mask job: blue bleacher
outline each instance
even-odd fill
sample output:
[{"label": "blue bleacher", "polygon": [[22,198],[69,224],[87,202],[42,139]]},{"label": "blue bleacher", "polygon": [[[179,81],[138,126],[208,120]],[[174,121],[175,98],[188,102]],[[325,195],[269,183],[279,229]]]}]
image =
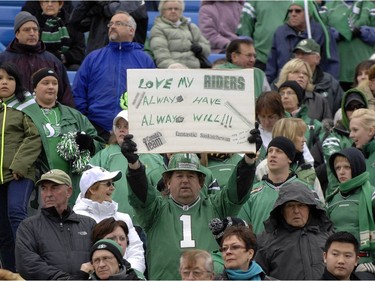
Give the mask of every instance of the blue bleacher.
[{"label": "blue bleacher", "polygon": [[208,56],[208,60],[212,63],[214,63],[216,60],[221,59],[225,59],[226,57],[226,55],[224,54],[220,54],[212,53]]},{"label": "blue bleacher", "polygon": [[14,38],[15,36],[13,26],[9,27],[10,26],[0,26],[0,41],[3,45],[7,46]]},{"label": "blue bleacher", "polygon": [[67,73],[71,87],[73,84],[76,73],[76,71],[67,71]]},{"label": "blue bleacher", "polygon": [[184,2],[185,4],[185,11],[183,12],[198,12],[199,10],[199,9],[201,2],[200,0],[189,0]]},{"label": "blue bleacher", "polygon": [[21,10],[21,6],[3,6],[3,4],[0,0],[0,26],[13,26],[15,17]]}]

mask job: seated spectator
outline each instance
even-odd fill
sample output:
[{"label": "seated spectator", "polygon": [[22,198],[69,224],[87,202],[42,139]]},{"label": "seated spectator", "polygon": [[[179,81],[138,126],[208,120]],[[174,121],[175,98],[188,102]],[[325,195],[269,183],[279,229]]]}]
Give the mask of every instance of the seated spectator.
[{"label": "seated spectator", "polygon": [[326,138],[323,141],[322,146],[322,150],[326,164],[327,174],[329,184],[325,193],[326,198],[338,187],[339,183],[337,179],[334,175],[330,168],[329,161],[331,155],[344,149],[353,146],[353,141],[349,136],[350,132],[349,127],[349,122],[352,115],[355,110],[362,108],[367,108],[368,104],[367,100],[365,96],[360,90],[353,88],[345,93],[342,100],[342,106],[340,112],[342,116],[342,120],[337,121],[333,128]]},{"label": "seated spectator", "polygon": [[[325,25],[321,21],[317,9],[313,1],[292,1],[287,11],[285,18],[286,20],[284,24],[278,27],[274,33],[272,45],[266,66],[266,75],[269,83],[272,83],[277,77],[284,66],[293,56],[293,51],[298,42],[308,38],[308,27],[311,31],[311,36],[319,45],[322,51],[321,54],[322,55],[321,64],[323,71],[327,72],[337,79],[339,75],[339,57],[336,42],[331,34],[326,29]],[[305,3],[309,3],[307,8],[309,14],[306,18],[305,11]],[[309,19],[309,23],[305,21]]]},{"label": "seated spectator", "polygon": [[288,80],[280,85],[278,91],[280,95],[285,111],[289,112],[292,117],[298,118],[302,119],[306,126],[309,126],[309,130],[305,130],[305,136],[307,141],[307,145],[308,149],[312,149],[313,146],[319,141],[323,134],[323,130],[322,125],[317,119],[313,119],[308,116],[308,108],[303,101],[305,92],[298,82],[293,80]]},{"label": "seated spectator", "polygon": [[314,39],[304,39],[299,42],[293,51],[295,57],[303,60],[308,63],[310,67],[313,74],[312,79],[312,83],[315,87],[314,92],[318,93],[327,98],[332,113],[334,113],[340,108],[341,104],[341,100],[344,93],[339,83],[332,75],[327,72],[323,71],[320,65],[321,59],[320,48],[319,44],[316,43]]},{"label": "seated spectator", "polygon": [[132,269],[129,263],[125,260],[123,258],[124,253],[122,249],[117,243],[112,240],[108,239],[103,239],[96,242],[91,248],[90,253],[90,257],[92,265],[94,270],[93,275],[90,279],[97,280],[145,280],[145,278],[138,275],[136,271]]},{"label": "seated spectator", "polygon": [[[1,126],[1,158],[0,179],[1,179],[0,190],[0,267],[12,271],[16,271],[14,249],[15,245],[16,233],[19,225],[28,215],[27,209],[30,196],[34,188],[34,183],[36,176],[36,164],[38,157],[41,152],[41,140],[36,126],[28,116],[18,108],[11,106],[15,104],[22,104],[26,99],[26,94],[21,81],[21,74],[15,65],[9,62],[0,63],[0,90],[1,108],[0,112]],[[1,267],[1,260],[3,264]]]},{"label": "seated spectator", "polygon": [[348,232],[343,231],[339,231],[329,236],[326,242],[324,249],[324,263],[326,264],[323,275],[319,280],[367,280],[359,278],[361,273],[357,275],[354,271],[358,264],[359,258],[358,254],[359,252],[359,244],[357,239],[353,235]]},{"label": "seated spectator", "polygon": [[210,221],[208,225],[218,244],[218,249],[211,252],[211,255],[213,259],[214,267],[214,271],[215,275],[218,275],[223,273],[224,269],[224,262],[223,257],[220,251],[220,247],[222,243],[222,240],[224,232],[228,227],[240,225],[248,227],[248,224],[243,220],[237,217],[227,217],[223,219],[217,218],[215,218]]},{"label": "seated spectator", "polygon": [[81,32],[88,32],[86,55],[87,55],[93,51],[105,47],[109,41],[107,27],[113,16],[119,11],[123,11],[129,13],[134,20],[134,30],[136,25],[138,27],[134,31],[134,42],[144,44],[146,39],[147,32],[148,18],[147,9],[145,3],[147,1],[134,1],[128,0],[112,1],[99,1],[97,0],[93,1],[79,1],[72,12],[71,17],[71,22],[74,27]]},{"label": "seated spectator", "polygon": [[181,255],[180,260],[180,265],[179,270],[181,277],[182,281],[193,280],[214,280],[213,267],[213,263],[211,255],[205,250],[187,250]]},{"label": "seated spectator", "polygon": [[129,245],[124,257],[131,265],[135,269],[143,273],[145,269],[145,265],[143,245],[133,225],[133,222],[128,214],[119,212],[117,210],[118,203],[112,200],[112,193],[118,185],[116,182],[122,177],[121,171],[109,172],[103,168],[95,166],[83,172],[80,181],[80,188],[81,192],[77,198],[76,203],[72,209],[78,214],[85,215],[95,219],[97,223],[98,223],[104,219],[111,217],[126,222],[129,233]]},{"label": "seated spectator", "polygon": [[90,259],[91,234],[96,222],[91,218],[76,214],[68,205],[68,201],[72,194],[72,182],[69,176],[61,170],[54,169],[42,175],[40,180],[35,184],[40,187],[41,193],[42,208],[40,213],[34,216],[28,218],[21,222],[17,232],[15,252],[16,256],[16,267],[21,276],[27,280],[40,280],[79,279],[80,269],[85,269]]},{"label": "seated spectator", "polygon": [[249,198],[242,207],[237,216],[253,226],[254,232],[255,234],[259,234],[264,230],[264,226],[263,222],[268,218],[280,191],[287,185],[292,182],[297,182],[313,190],[313,187],[300,180],[295,173],[291,171],[290,166],[293,162],[296,153],[295,146],[292,141],[287,138],[282,136],[279,136],[272,139],[267,150],[267,164],[269,172],[262,179],[262,180],[252,186],[252,190]]},{"label": "seated spectator", "polygon": [[[41,40],[45,45],[47,50],[56,56],[65,66],[67,70],[74,71],[78,69],[84,58],[85,54],[85,38],[83,33],[79,31],[70,24],[71,1],[60,1],[56,0],[52,1],[42,0],[39,3],[39,9],[36,9],[26,3],[22,9],[23,11],[27,11],[36,16],[39,23],[41,35]],[[62,8],[68,3],[70,4],[67,9]],[[30,3],[32,1],[26,1]]]},{"label": "seated spectator", "polygon": [[333,174],[338,180],[340,184],[336,190],[327,198],[327,212],[337,231],[346,231],[355,236],[360,243],[360,251],[358,255],[361,257],[359,263],[372,263],[375,259],[375,247],[370,233],[375,230],[374,218],[373,215],[375,203],[373,199],[375,192],[375,187],[370,184],[369,179],[369,174],[366,170],[365,158],[360,150],[353,147],[349,147],[339,152],[332,154],[329,160],[330,168]]},{"label": "seated spectator", "polygon": [[[95,166],[99,166],[109,171],[113,171],[117,170],[121,172],[123,176],[115,183],[116,187],[111,195],[113,201],[117,202],[117,211],[128,214],[135,225],[138,226],[135,216],[134,210],[129,203],[128,195],[129,185],[126,177],[128,162],[121,152],[121,146],[123,142],[124,136],[128,135],[129,131],[128,114],[128,110],[121,110],[113,120],[112,125],[112,133],[107,146],[102,150],[97,153],[90,159],[90,163]],[[165,169],[163,158],[160,154],[145,153],[140,155],[140,159],[145,163],[147,176],[154,186],[158,183]]]},{"label": "seated spectator", "polygon": [[57,101],[63,104],[74,108],[75,107],[72,94],[71,93],[70,84],[66,70],[63,63],[51,53],[47,51],[45,44],[41,41],[41,37],[39,28],[39,24],[36,18],[28,12],[22,11],[16,15],[14,22],[15,39],[9,44],[4,52],[0,53],[0,63],[7,61],[13,62],[19,69],[22,69],[22,84],[29,92],[33,92],[32,74],[42,68],[51,68],[56,73],[56,77],[60,86],[58,89],[57,97]]},{"label": "seated spectator", "polygon": [[269,219],[264,222],[265,231],[258,237],[258,250],[255,257],[255,261],[261,266],[266,274],[280,280],[316,280],[320,278],[324,272],[323,251],[326,240],[333,232],[333,226],[319,202],[314,195],[315,194],[303,184],[296,182],[285,185],[280,191],[278,197],[272,210],[269,215]]},{"label": "seated spectator", "polygon": [[[319,197],[320,202],[325,202],[323,193],[318,179],[314,169],[312,165],[314,163],[309,163],[305,160],[305,156],[306,152],[309,152],[308,148],[305,148],[306,144],[306,137],[307,126],[301,118],[292,118],[283,118],[276,122],[272,132],[272,137],[274,138],[280,136],[286,137],[293,142],[296,150],[296,153],[293,161],[290,165],[290,169],[296,174],[299,179],[307,183],[308,185],[313,186],[315,191]],[[261,180],[263,176],[269,173],[267,162],[267,158],[257,165],[256,174],[258,179]]]},{"label": "seated spectator", "polygon": [[362,91],[366,96],[368,103],[368,108],[375,111],[375,61],[372,61],[372,65],[366,72],[364,79],[360,81],[356,88]]},{"label": "seated spectator", "polygon": [[375,64],[375,60],[373,59],[368,59],[370,60],[365,60],[356,65],[353,81],[353,84],[350,86],[353,88],[357,87],[362,81],[367,80],[368,80],[368,71],[371,67],[371,66]]},{"label": "seated spectator", "polygon": [[127,69],[140,68],[155,68],[155,65],[151,58],[143,52],[143,46],[138,43],[133,42],[137,26],[133,18],[126,12],[119,11],[113,16],[108,24],[108,36],[110,41],[108,45],[100,49],[93,52],[86,57],[76,75],[73,85],[73,94],[77,109],[88,118],[97,130],[99,135],[107,142],[108,142],[112,128],[112,122],[116,115],[121,111],[120,100],[122,96],[127,90]]},{"label": "seated spectator", "polygon": [[210,54],[210,44],[201,33],[199,29],[194,23],[190,23],[188,18],[183,16],[184,6],[184,0],[160,0],[159,7],[160,16],[156,17],[154,24],[151,30],[150,39],[150,48],[153,53],[156,64],[158,68],[167,68],[174,63],[181,63],[185,65],[189,68],[200,68],[200,62],[196,55],[202,55],[206,57]]},{"label": "seated spectator", "polygon": [[[308,109],[306,114],[309,118],[314,119],[321,121],[324,119],[332,119],[332,113],[330,107],[326,98],[319,94],[314,92],[314,86],[312,83],[312,72],[308,64],[304,61],[300,59],[296,58],[287,62],[281,69],[280,74],[277,81],[273,86],[278,88],[285,82],[289,80],[296,81],[302,88],[304,92],[301,100],[303,104],[305,104]],[[298,117],[305,119],[299,116],[295,116]]]},{"label": "seated spectator", "polygon": [[226,50],[226,58],[227,62],[216,67],[218,69],[238,69],[247,68],[254,69],[254,90],[255,98],[258,98],[262,92],[269,91],[271,89],[263,71],[259,69],[254,67],[256,56],[254,45],[252,41],[248,39],[236,39],[230,42]]},{"label": "seated spectator", "polygon": [[202,34],[210,43],[212,53],[225,53],[227,47],[231,41],[238,38],[236,32],[243,6],[244,0],[226,1],[217,1],[203,0],[201,2],[201,6],[199,10],[199,29],[201,30]]},{"label": "seated spectator", "polygon": [[224,232],[222,239],[220,250],[223,256],[225,269],[221,275],[215,277],[215,280],[266,280],[270,279],[266,275],[261,267],[254,259],[257,247],[256,236],[248,226],[236,225],[227,228]]}]

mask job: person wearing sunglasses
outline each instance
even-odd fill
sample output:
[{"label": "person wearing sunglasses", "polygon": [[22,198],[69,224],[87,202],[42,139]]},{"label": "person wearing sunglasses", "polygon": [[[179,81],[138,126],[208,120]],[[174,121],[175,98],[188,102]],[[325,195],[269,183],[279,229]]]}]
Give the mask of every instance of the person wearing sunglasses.
[{"label": "person wearing sunglasses", "polygon": [[325,210],[317,199],[313,192],[302,183],[296,181],[285,185],[279,192],[278,197],[270,214],[268,219],[264,222],[265,229],[263,233],[257,236],[258,248],[254,259],[263,269],[266,274],[280,280],[318,280],[322,275],[324,270],[323,251],[326,240],[334,231],[333,225],[327,216]]},{"label": "person wearing sunglasses", "polygon": [[308,18],[305,14],[305,6],[304,1],[293,1],[288,8],[285,18],[285,23],[277,28],[274,34],[273,40],[267,63],[265,72],[269,83],[271,84],[277,77],[281,69],[293,56],[293,50],[301,40],[309,38],[308,29],[308,24],[310,25],[311,33],[311,38],[315,40],[319,45],[321,50],[321,66],[324,71],[329,73],[338,79],[339,71],[338,51],[337,49],[336,42],[331,34],[327,31],[325,26],[321,21],[316,7],[313,1],[307,1],[308,5]]},{"label": "person wearing sunglasses", "polygon": [[80,188],[81,192],[77,199],[73,209],[78,214],[88,216],[94,219],[98,223],[107,218],[113,217],[117,220],[122,220],[127,224],[129,231],[129,245],[125,253],[124,257],[131,265],[135,269],[143,273],[145,269],[145,264],[143,244],[133,225],[132,220],[128,214],[117,211],[118,203],[112,200],[112,194],[116,188],[115,183],[120,179],[122,175],[121,171],[110,172],[101,167],[94,166],[83,172],[80,182]]},{"label": "person wearing sunglasses", "polygon": [[[329,159],[331,155],[344,149],[352,146],[353,141],[349,138],[349,121],[353,113],[356,110],[360,108],[368,108],[368,102],[365,95],[362,91],[357,88],[353,88],[345,93],[344,94],[341,105],[341,110],[336,113],[334,120],[334,126],[331,131],[326,137],[322,139],[322,151],[325,163],[329,163]],[[339,183],[328,165],[326,165],[327,174],[328,182],[327,189],[325,192],[326,197],[330,194],[338,187]],[[341,118],[337,117],[341,114]]]}]

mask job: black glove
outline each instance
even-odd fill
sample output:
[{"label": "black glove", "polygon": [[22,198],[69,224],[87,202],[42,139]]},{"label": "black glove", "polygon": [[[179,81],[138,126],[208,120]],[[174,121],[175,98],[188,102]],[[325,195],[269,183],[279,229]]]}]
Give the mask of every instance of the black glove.
[{"label": "black glove", "polygon": [[125,136],[123,142],[121,146],[121,151],[124,156],[128,161],[128,163],[133,164],[139,159],[139,156],[136,154],[134,153],[137,151],[137,147],[136,143],[132,140],[133,136],[133,135],[130,134]]},{"label": "black glove", "polygon": [[190,50],[194,53],[195,56],[197,56],[201,54],[203,50],[201,45],[197,43],[193,43],[191,46]]},{"label": "black glove", "polygon": [[356,27],[355,27],[352,32],[352,38],[361,38],[361,32],[360,28]]},{"label": "black glove", "polygon": [[[252,144],[255,143],[256,147],[256,151],[258,151],[261,147],[263,143],[262,139],[260,135],[259,127],[259,123],[257,121],[255,124],[255,128],[250,131],[250,135],[248,138],[248,142]],[[255,157],[253,153],[249,154],[246,155],[250,157],[250,158],[254,158]]]},{"label": "black glove", "polygon": [[92,137],[88,135],[83,132],[78,132],[76,136],[75,141],[76,142],[78,146],[80,151],[87,150],[90,152],[90,156],[91,155],[95,154],[95,147],[94,142]]}]

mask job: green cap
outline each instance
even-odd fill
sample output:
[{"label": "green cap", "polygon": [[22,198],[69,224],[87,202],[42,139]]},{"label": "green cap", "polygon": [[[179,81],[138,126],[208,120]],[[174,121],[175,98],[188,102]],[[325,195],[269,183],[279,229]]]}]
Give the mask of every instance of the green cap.
[{"label": "green cap", "polygon": [[193,171],[202,174],[205,176],[207,175],[199,169],[200,165],[200,161],[197,155],[193,153],[179,153],[172,155],[168,165],[168,168],[163,174],[167,172],[180,171]]},{"label": "green cap", "polygon": [[300,50],[304,52],[305,53],[316,53],[320,54],[320,46],[312,39],[304,39],[300,41],[294,49],[293,52],[295,52],[298,50]]},{"label": "green cap", "polygon": [[62,184],[70,186],[72,186],[71,178],[70,178],[68,174],[67,175],[64,171],[57,169],[52,169],[41,176],[40,181],[39,179],[36,183],[37,186],[41,184],[42,181],[51,181],[58,184]]}]

